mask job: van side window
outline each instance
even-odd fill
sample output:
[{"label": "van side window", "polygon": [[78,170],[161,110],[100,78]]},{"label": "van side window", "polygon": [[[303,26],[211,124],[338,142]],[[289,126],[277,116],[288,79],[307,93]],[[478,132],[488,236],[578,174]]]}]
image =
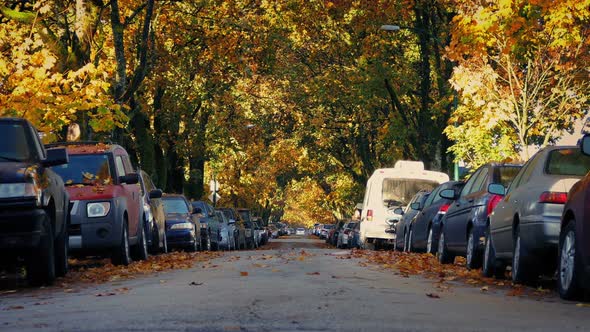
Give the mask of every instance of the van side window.
[{"label": "van side window", "polygon": [[117,174],[117,176],[122,176],[126,175],[125,170],[121,156],[116,156],[115,159],[115,163]]}]

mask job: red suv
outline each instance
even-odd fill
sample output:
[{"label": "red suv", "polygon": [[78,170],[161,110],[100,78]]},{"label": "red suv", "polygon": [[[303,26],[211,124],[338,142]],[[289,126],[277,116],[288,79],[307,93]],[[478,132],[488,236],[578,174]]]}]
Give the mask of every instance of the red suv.
[{"label": "red suv", "polygon": [[52,168],[63,180],[70,197],[69,245],[71,250],[94,255],[104,253],[110,255],[113,263],[117,265],[128,265],[131,261],[131,253],[137,259],[142,260],[147,258],[147,239],[143,225],[143,204],[138,183],[138,175],[132,166],[128,154],[124,148],[118,145],[93,142],[70,142],[53,144],[51,146],[65,146],[70,156],[70,163]]}]

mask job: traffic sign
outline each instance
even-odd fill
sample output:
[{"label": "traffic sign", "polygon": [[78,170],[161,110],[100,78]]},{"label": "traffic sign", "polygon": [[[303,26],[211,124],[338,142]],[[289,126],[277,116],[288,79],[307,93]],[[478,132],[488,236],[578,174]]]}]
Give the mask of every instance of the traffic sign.
[{"label": "traffic sign", "polygon": [[215,192],[219,191],[220,187],[220,185],[218,181],[216,180],[210,180],[209,186],[210,184],[210,190],[211,192]]},{"label": "traffic sign", "polygon": [[221,199],[221,196],[219,194],[215,193],[211,193],[208,197],[208,198],[211,202],[215,203]]}]

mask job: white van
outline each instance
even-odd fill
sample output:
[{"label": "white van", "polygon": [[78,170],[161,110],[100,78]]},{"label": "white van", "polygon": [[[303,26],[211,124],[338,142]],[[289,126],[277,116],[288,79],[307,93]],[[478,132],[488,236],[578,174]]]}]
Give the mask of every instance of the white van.
[{"label": "white van", "polygon": [[424,170],[424,163],[420,161],[397,161],[394,168],[377,169],[369,179],[367,183],[361,216],[360,233],[361,246],[367,248],[372,246],[376,249],[386,245],[393,245],[397,234],[386,232],[393,220],[400,220],[401,216],[394,213],[395,208],[406,206],[413,196],[420,190],[432,190],[442,183],[449,181],[449,177],[446,173]]}]

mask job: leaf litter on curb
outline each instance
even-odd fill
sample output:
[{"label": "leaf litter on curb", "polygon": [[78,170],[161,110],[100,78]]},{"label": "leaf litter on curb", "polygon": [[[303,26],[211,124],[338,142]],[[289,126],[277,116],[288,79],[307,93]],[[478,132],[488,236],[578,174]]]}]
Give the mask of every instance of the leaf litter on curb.
[{"label": "leaf litter on curb", "polygon": [[438,290],[443,292],[450,291],[452,284],[448,283],[454,281],[459,282],[479,288],[482,293],[491,293],[492,289],[508,289],[505,296],[530,296],[545,297],[550,295],[550,290],[542,287],[536,288],[525,287],[521,285],[513,284],[508,280],[500,280],[492,278],[487,278],[482,275],[480,270],[470,270],[465,267],[465,258],[461,257],[457,257],[454,264],[440,264],[434,255],[428,254],[411,253],[395,251],[376,251],[360,250],[352,249],[351,254],[352,258],[363,259],[358,263],[362,266],[366,266],[375,265],[385,269],[393,269],[397,275],[408,278],[412,275],[419,275],[429,279],[435,279],[434,285]]}]

